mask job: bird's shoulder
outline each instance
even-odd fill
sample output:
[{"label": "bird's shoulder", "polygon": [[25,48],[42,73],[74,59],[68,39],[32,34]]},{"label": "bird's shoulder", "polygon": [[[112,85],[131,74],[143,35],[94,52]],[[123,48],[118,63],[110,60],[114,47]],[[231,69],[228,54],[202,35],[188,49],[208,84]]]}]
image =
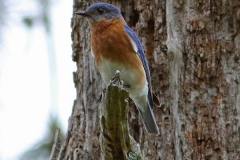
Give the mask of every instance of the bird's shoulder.
[{"label": "bird's shoulder", "polygon": [[141,60],[145,70],[147,78],[150,80],[150,74],[148,62],[145,55],[143,46],[141,42],[136,33],[137,32],[135,32],[127,25],[125,25],[125,31],[130,39],[134,49],[136,53],[139,57]]},{"label": "bird's shoulder", "polygon": [[131,29],[127,24],[126,26],[125,24],[124,29],[131,41],[133,45],[133,47],[134,47],[137,54],[142,55],[140,56],[145,58],[145,56],[143,46],[140,40],[135,31],[132,30],[134,29]]}]

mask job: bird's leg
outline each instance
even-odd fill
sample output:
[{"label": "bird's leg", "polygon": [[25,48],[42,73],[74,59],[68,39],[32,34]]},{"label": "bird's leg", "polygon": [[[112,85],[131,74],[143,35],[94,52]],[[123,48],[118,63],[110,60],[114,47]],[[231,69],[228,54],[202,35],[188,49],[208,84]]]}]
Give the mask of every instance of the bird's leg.
[{"label": "bird's leg", "polygon": [[[123,81],[120,80],[120,71],[118,70],[116,70],[115,74],[110,81],[110,84],[118,85],[119,86],[123,86]],[[106,88],[104,88],[102,92],[97,101],[97,102],[101,102],[106,91]]]},{"label": "bird's leg", "polygon": [[124,88],[125,89],[130,89],[131,86],[129,84],[125,83],[124,82],[124,81],[120,79],[120,71],[118,70],[116,70],[115,74],[112,78],[110,83],[113,84],[118,85]]},{"label": "bird's leg", "polygon": [[110,82],[111,84],[120,85],[118,86],[123,86],[123,82],[120,78],[120,71],[118,70],[116,70],[115,74],[112,78]]},{"label": "bird's leg", "polygon": [[137,153],[133,152],[129,152],[128,155],[128,160],[141,160],[141,158]]},{"label": "bird's leg", "polygon": [[[120,71],[118,70],[116,70],[115,74],[110,81],[110,84],[116,85],[120,86],[124,88],[126,86],[122,83],[124,82],[120,79]],[[101,102],[106,91],[106,88],[104,88],[102,92],[97,101],[97,102]]]}]

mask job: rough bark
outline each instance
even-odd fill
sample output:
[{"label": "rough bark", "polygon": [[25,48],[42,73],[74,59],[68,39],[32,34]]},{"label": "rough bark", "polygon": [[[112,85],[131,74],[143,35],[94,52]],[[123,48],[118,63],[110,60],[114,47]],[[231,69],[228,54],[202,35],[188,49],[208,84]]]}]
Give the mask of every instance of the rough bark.
[{"label": "rough bark", "polygon": [[120,74],[116,74],[114,79],[116,79],[110,83],[106,90],[106,94],[103,98],[103,102],[101,106],[100,119],[101,122],[100,145],[102,153],[101,154],[101,159],[105,160],[113,160],[117,159],[126,160],[141,160],[141,154],[139,146],[134,140],[131,136],[129,132],[128,119],[128,115],[129,107],[128,102],[129,96],[127,91],[123,89],[120,80]]},{"label": "rough bark", "polygon": [[[136,1],[132,0],[124,1],[108,0],[121,8],[128,24],[139,34],[144,45],[151,69],[153,88],[161,101],[161,105],[154,108],[154,112],[161,132],[158,136],[151,136],[145,133],[143,126],[133,105],[130,106],[130,130],[135,140],[139,143],[145,159],[155,160],[236,160],[240,159],[240,43],[240,2],[236,0],[159,0],[152,1],[142,0]],[[77,91],[77,95],[69,123],[69,127],[66,140],[62,147],[59,157],[60,160],[71,159],[97,160],[100,156],[99,133],[99,104],[97,100],[102,92],[102,82],[98,73],[95,68],[93,59],[90,54],[89,28],[85,20],[73,16],[72,22],[73,58],[77,65],[77,70],[74,74],[74,81]],[[74,11],[84,9],[95,1],[74,0]]]}]

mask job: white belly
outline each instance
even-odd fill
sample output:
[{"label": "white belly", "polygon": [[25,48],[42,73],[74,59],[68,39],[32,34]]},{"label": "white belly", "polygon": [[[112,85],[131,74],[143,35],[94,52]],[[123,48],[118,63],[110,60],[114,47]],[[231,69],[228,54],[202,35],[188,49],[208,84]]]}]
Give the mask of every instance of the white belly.
[{"label": "white belly", "polygon": [[144,85],[140,84],[139,83],[139,73],[137,73],[137,71],[118,63],[113,63],[107,60],[102,60],[101,64],[98,65],[98,68],[102,78],[105,84],[108,85],[110,81],[114,76],[117,70],[121,71],[120,72],[120,79],[123,80],[124,85],[128,85],[130,87],[127,89],[130,95],[130,97],[134,97],[139,94],[144,92],[146,94],[148,90],[147,83],[146,79]]}]

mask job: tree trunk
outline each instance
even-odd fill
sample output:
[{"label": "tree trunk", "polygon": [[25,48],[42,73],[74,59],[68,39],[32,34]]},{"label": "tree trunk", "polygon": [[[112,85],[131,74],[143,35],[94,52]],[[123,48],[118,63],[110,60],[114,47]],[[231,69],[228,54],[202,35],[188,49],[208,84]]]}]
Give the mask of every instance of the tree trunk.
[{"label": "tree trunk", "polygon": [[122,86],[119,73],[116,73],[114,78],[115,80],[110,83],[106,90],[106,97],[103,93],[103,103],[101,106],[100,117],[101,125],[100,144],[102,153],[101,154],[101,158],[105,160],[113,160],[118,159],[125,160],[132,159],[141,160],[141,155],[139,146],[134,140],[129,133],[128,120],[128,114],[129,108],[128,103],[129,95],[127,91]]},{"label": "tree trunk", "polygon": [[[107,1],[120,7],[127,22],[138,34],[142,41],[149,61],[154,91],[160,99],[161,105],[155,107],[154,111],[160,131],[159,136],[148,135],[144,130],[135,107],[131,103],[129,117],[131,134],[140,145],[144,159],[155,160],[240,160],[240,34],[240,0],[158,0],[154,1],[142,0],[136,1],[132,0],[124,1],[111,0]],[[74,74],[74,78],[77,94],[69,124],[67,136],[57,159],[64,160],[70,159],[79,160],[97,160],[101,157],[100,144],[100,127],[99,110],[100,104],[98,100],[104,87],[100,77],[90,53],[90,43],[89,26],[84,19],[73,16],[72,21],[73,60],[77,65],[77,70]],[[79,0],[74,0],[74,11],[83,10],[95,1]]]}]

